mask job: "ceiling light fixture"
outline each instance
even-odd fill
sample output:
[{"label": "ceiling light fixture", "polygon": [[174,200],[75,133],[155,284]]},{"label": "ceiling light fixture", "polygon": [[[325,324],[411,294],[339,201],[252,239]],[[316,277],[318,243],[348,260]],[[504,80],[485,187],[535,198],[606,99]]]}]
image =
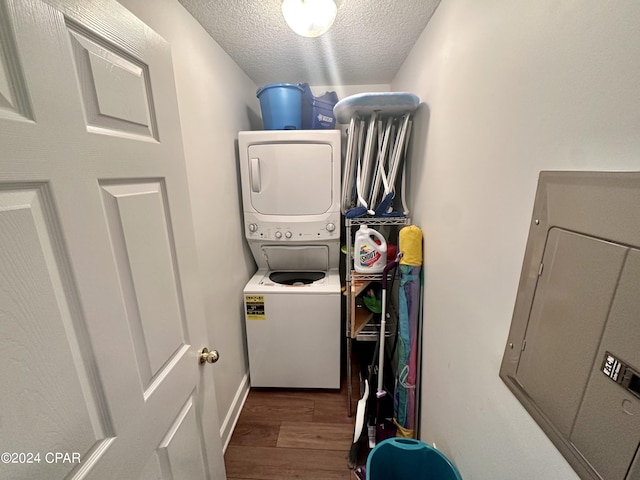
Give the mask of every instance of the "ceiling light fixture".
[{"label": "ceiling light fixture", "polygon": [[337,12],[337,7],[334,0],[282,0],[282,10],[284,18],[291,29],[296,33],[305,37],[316,37],[321,35],[327,31],[333,23]]}]

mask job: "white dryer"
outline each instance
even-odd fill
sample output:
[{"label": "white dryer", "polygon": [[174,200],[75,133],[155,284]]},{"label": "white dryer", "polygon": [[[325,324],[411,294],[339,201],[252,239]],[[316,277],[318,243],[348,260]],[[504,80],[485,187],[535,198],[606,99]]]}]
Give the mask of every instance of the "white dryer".
[{"label": "white dryer", "polygon": [[341,284],[338,270],[340,238],[340,132],[336,130],[299,130],[295,131],[270,131],[240,132],[238,138],[245,234],[259,270],[244,288],[244,303],[251,386],[262,387],[305,388],[340,388],[341,302]]}]

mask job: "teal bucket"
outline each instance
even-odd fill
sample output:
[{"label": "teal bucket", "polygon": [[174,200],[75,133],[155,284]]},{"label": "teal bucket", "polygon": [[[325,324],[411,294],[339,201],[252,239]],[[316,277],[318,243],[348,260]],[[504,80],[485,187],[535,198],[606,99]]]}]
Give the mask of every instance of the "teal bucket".
[{"label": "teal bucket", "polygon": [[405,438],[389,438],[377,444],[375,448],[369,453],[366,466],[366,480],[462,480],[455,466],[442,453],[422,441]]},{"label": "teal bucket", "polygon": [[257,90],[257,96],[260,102],[264,129],[269,130],[300,130],[302,127],[302,98],[303,88],[296,84],[281,83],[266,85]]}]

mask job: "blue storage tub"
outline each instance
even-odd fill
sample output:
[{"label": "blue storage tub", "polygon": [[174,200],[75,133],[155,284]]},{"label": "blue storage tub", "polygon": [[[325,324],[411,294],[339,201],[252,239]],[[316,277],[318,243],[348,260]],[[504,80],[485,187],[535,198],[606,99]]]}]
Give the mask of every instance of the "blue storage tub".
[{"label": "blue storage tub", "polygon": [[257,96],[260,102],[264,129],[269,130],[285,130],[302,129],[302,100],[303,88],[296,84],[280,83],[266,85],[257,90]]},{"label": "blue storage tub", "polygon": [[338,101],[338,97],[336,92],[326,92],[323,96],[316,97],[313,95],[308,84],[304,83],[299,85],[303,88],[302,109],[302,129],[334,129],[336,122],[333,112],[333,108]]},{"label": "blue storage tub", "polygon": [[422,441],[406,438],[390,438],[377,444],[375,448],[369,453],[366,466],[366,480],[462,480],[455,466],[442,453]]}]

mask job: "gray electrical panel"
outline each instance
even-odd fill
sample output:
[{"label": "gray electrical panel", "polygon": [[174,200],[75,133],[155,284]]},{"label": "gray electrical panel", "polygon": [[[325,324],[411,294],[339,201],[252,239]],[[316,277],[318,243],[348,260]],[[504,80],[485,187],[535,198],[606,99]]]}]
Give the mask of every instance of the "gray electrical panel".
[{"label": "gray electrical panel", "polygon": [[581,478],[599,480],[640,480],[640,172],[541,172],[511,327],[501,366],[500,377],[550,438]]}]

